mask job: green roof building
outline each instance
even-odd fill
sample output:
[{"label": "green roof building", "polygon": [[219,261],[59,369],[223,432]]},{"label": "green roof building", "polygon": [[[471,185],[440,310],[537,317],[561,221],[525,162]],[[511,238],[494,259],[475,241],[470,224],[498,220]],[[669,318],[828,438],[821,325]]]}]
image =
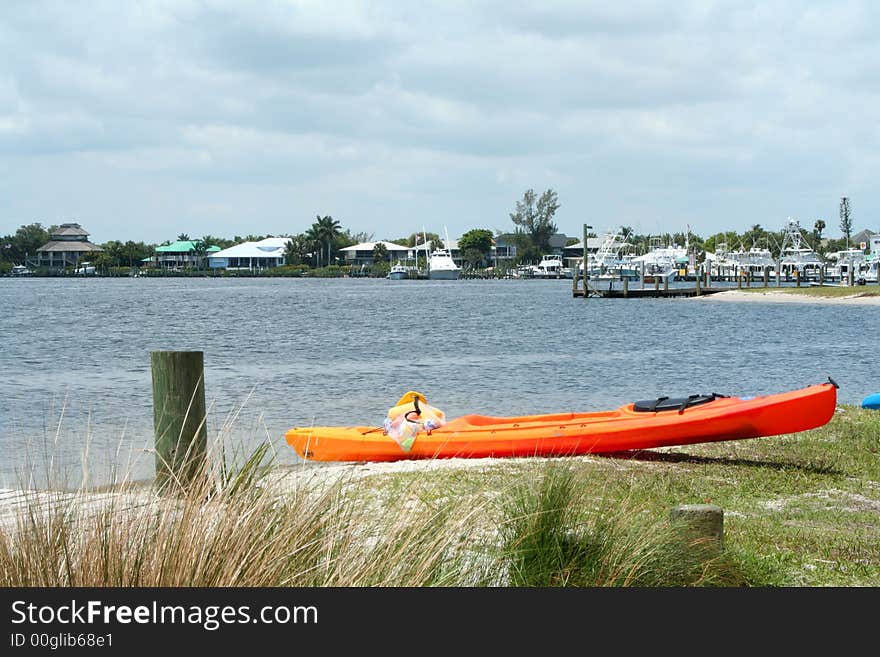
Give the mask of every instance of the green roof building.
[{"label": "green roof building", "polygon": [[200,251],[199,248],[200,240],[178,240],[171,244],[155,247],[155,256],[151,259],[155,265],[162,268],[174,270],[196,268],[203,268],[207,255],[221,251],[220,247],[212,245]]}]

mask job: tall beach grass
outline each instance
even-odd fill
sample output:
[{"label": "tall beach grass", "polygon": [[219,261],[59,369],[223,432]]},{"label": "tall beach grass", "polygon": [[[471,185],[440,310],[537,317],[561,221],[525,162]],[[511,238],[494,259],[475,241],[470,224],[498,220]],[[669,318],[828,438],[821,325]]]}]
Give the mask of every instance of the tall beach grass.
[{"label": "tall beach grass", "polygon": [[[876,586],[880,578],[880,414],[843,405],[827,426],[800,434],[616,455],[549,459],[468,459],[378,466],[346,465],[280,466],[267,442],[229,465],[216,452],[190,486],[159,492],[151,482],[123,482],[104,490],[28,490],[0,515],[0,583],[4,586],[470,586],[560,587],[565,586]],[[725,549],[718,553],[683,540],[668,511],[679,503],[713,503],[725,510]]]}]

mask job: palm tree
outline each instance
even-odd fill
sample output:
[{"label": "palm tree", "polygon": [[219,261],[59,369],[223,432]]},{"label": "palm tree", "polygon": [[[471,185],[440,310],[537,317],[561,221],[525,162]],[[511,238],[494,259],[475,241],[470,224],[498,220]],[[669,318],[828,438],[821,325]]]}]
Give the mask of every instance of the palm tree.
[{"label": "palm tree", "polygon": [[340,223],[328,215],[323,217],[317,216],[316,221],[312,226],[316,231],[319,241],[326,246],[327,263],[328,267],[331,263],[331,244],[341,235],[340,227]]},{"label": "palm tree", "polygon": [[304,237],[315,257],[315,267],[318,268],[320,266],[322,235],[316,223],[314,224],[305,232]]},{"label": "palm tree", "polygon": [[754,247],[759,243],[760,239],[764,236],[765,232],[760,224],[753,224],[748,234],[750,238],[751,242],[751,246]]},{"label": "palm tree", "polygon": [[307,257],[309,250],[309,244],[308,240],[304,234],[298,234],[290,238],[286,245],[284,254],[286,264],[299,264]]},{"label": "palm tree", "polygon": [[388,250],[384,243],[378,241],[374,246],[372,254],[373,259],[374,263],[384,262],[388,257]]},{"label": "palm tree", "polygon": [[205,258],[207,254],[208,244],[203,240],[194,240],[193,245],[192,252],[195,259],[196,268],[199,270],[203,269]]}]

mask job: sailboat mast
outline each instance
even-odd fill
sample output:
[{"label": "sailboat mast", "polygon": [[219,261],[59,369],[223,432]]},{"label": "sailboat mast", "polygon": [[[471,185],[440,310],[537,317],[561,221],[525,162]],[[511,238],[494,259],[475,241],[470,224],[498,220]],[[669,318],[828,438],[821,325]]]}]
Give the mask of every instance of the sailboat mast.
[{"label": "sailboat mast", "polygon": [[423,239],[426,257],[426,271],[430,273],[430,255],[427,242],[426,233],[425,227],[423,225]]}]

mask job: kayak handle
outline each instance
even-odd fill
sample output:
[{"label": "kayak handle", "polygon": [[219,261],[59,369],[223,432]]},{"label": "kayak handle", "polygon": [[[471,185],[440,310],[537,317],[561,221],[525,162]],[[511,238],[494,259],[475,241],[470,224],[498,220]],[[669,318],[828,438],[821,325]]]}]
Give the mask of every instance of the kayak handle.
[{"label": "kayak handle", "polygon": [[409,415],[415,412],[417,418],[421,416],[421,411],[419,407],[418,397],[413,397],[414,410],[406,413],[405,419],[409,421],[416,421],[414,420],[410,420]]}]

